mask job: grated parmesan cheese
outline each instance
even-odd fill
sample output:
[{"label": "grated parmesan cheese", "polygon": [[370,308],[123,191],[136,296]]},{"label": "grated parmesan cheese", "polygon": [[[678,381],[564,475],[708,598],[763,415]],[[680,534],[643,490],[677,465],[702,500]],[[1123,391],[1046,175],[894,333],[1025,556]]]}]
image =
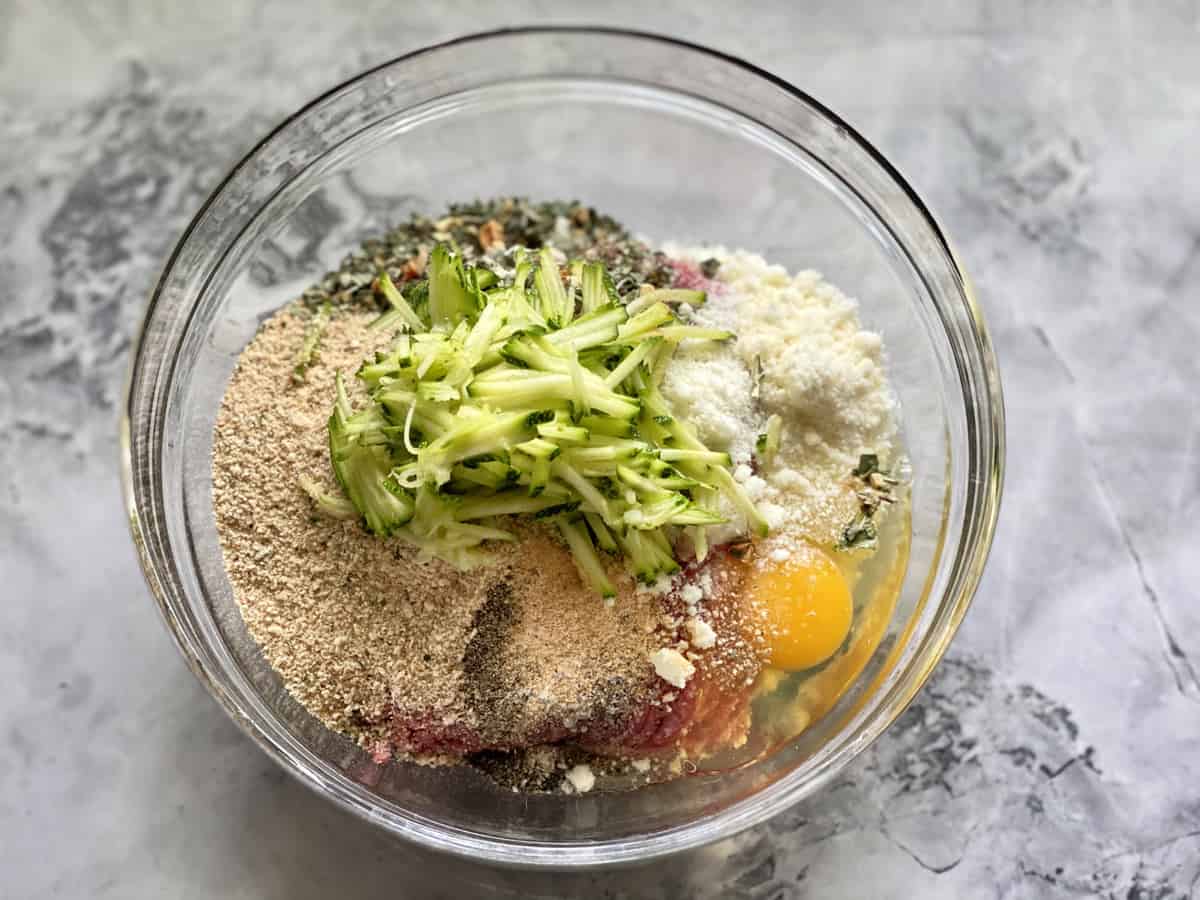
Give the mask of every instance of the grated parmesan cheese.
[{"label": "grated parmesan cheese", "polygon": [[[707,304],[694,310],[693,318],[698,324],[735,331],[737,340],[705,352],[689,351],[688,359],[703,360],[707,368],[680,369],[663,381],[662,391],[711,443],[729,451],[737,464],[735,476],[769,522],[777,547],[802,538],[825,546],[836,542],[857,506],[848,475],[863,452],[877,452],[885,461],[891,453],[896,432],[896,402],[884,374],[882,341],[879,335],[861,329],[856,304],[812,270],[791,275],[756,254],[719,247],[690,248],[667,244],[662,249],[673,258],[696,262],[715,256],[721,263],[717,276],[727,290],[709,293]],[[782,416],[781,450],[755,474],[749,466],[754,441],[770,413]],[[730,539],[744,527],[732,509],[722,509],[736,521],[711,535],[714,542]],[[753,398],[751,372],[762,365],[758,402]],[[736,427],[738,436],[716,440]]]},{"label": "grated parmesan cheese", "polygon": [[735,461],[744,463],[750,459],[756,434],[752,408],[748,402],[753,387],[750,371],[729,346],[685,341],[674,356],[664,375],[662,392],[670,399],[675,410],[695,428],[700,439],[712,449],[729,452]]}]

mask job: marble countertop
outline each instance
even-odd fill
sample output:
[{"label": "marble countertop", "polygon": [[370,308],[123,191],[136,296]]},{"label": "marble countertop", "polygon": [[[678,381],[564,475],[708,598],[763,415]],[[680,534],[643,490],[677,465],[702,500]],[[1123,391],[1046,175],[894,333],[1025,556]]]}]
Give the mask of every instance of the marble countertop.
[{"label": "marble countertop", "polygon": [[[1200,7],[1195,0],[1150,4],[922,0],[907,4],[785,3],[711,13],[688,1],[527,4],[348,2],[190,4],[9,0],[0,10],[0,896],[22,897],[604,896],[609,897],[1029,897],[1200,898],[1200,569],[1188,517],[1200,513],[1200,165]],[[903,719],[821,796],[728,843],[647,868],[588,875],[533,875],[489,870],[400,846],[318,799],[281,772],[235,728],[183,666],[154,612],[125,529],[116,470],[116,420],[128,348],[152,279],[182,228],[224,171],[280,117],[343,76],[434,39],[513,22],[599,20],[681,35],[747,57],[804,87],[842,113],[892,158],[938,212],[978,283],[1001,360],[1009,413],[1009,475],[999,534],[976,604],[941,668]],[[738,873],[720,892],[715,872]]]}]

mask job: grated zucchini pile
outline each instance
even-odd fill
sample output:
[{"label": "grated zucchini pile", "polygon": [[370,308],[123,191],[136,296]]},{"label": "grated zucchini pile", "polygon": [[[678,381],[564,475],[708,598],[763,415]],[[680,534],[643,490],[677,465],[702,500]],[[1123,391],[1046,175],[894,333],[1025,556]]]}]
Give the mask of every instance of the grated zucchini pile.
[{"label": "grated zucchini pile", "polygon": [[307,480],[303,484],[320,509],[333,516],[360,517],[375,535],[397,537],[461,568],[479,563],[487,542],[516,540],[505,518],[523,515],[551,521],[567,544],[585,581],[606,598],[615,593],[601,554],[621,555],[633,577],[647,583],[680,569],[675,548],[685,533],[700,560],[707,554],[707,528],[724,522],[717,499],[726,494],[756,534],[766,535],[767,523],[733,477],[730,456],[704,446],[688,423],[677,418],[658,387],[677,347],[684,340],[726,341],[732,333],[686,324],[676,312],[682,303],[696,308],[706,300],[702,291],[649,287],[623,304],[602,263],[577,260],[566,263],[548,246],[536,254],[517,248],[511,275],[469,264],[447,244],[438,244],[430,255],[425,277],[399,290],[385,273],[373,285],[390,307],[371,327],[398,332],[390,349],[365,362],[356,374],[370,400],[355,410],[340,372],[328,429],[331,462],[345,497],[329,495]]}]

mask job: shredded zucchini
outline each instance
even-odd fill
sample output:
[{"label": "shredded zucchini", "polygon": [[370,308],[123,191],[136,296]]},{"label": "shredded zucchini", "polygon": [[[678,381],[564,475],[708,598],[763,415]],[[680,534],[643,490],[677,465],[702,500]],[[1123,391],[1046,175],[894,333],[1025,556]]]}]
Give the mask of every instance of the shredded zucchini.
[{"label": "shredded zucchini", "polygon": [[560,531],[570,550],[582,578],[602,596],[607,598],[615,596],[615,590],[598,555],[587,530],[579,520],[570,522],[560,517],[557,522]]},{"label": "shredded zucchini", "polygon": [[331,313],[331,306],[327,301],[313,314],[306,328],[302,345],[297,354],[293,369],[292,378],[294,382],[301,383],[306,380],[307,371],[319,356],[319,345],[325,329],[329,321]]},{"label": "shredded zucchini", "polygon": [[391,309],[372,322],[369,327],[375,329],[388,327],[398,323],[405,325],[409,331],[415,332],[424,330],[424,323],[396,287],[386,272],[381,272],[376,282],[377,288],[390,305]]},{"label": "shredded zucchini", "polygon": [[[487,557],[484,543],[516,539],[503,525],[509,515],[552,519],[573,557],[583,580],[605,598],[616,594],[604,554],[619,555],[635,578],[648,582],[679,570],[673,542],[685,532],[700,560],[708,553],[707,528],[723,522],[715,499],[726,493],[757,535],[765,533],[767,523],[734,479],[729,454],[707,449],[687,423],[678,419],[657,387],[679,340],[729,340],[730,333],[681,323],[671,307],[704,303],[704,292],[666,288],[644,293],[628,307],[621,305],[603,264],[576,260],[562,268],[548,247],[533,257],[521,247],[514,253],[515,273],[507,277],[469,265],[447,245],[438,245],[430,255],[426,278],[401,290],[382,272],[374,285],[390,307],[371,327],[400,330],[391,348],[365,361],[355,375],[366,399],[356,410],[340,372],[329,427],[330,459],[345,497],[333,496],[308,478],[301,483],[319,511],[334,517],[360,517],[374,534],[395,536],[417,546],[423,554],[466,568]],[[779,425],[770,421],[759,447],[760,457],[777,449]]]},{"label": "shredded zucchini", "polygon": [[331,518],[340,519],[347,519],[358,518],[359,512],[351,501],[343,497],[338,497],[322,489],[316,481],[306,476],[300,476],[299,484],[312,500],[318,511]]}]

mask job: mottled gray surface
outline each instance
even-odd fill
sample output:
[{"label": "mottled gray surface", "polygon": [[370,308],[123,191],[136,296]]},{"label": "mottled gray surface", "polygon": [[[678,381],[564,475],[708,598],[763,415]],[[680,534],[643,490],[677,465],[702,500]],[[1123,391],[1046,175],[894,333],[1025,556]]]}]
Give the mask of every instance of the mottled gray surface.
[{"label": "mottled gray surface", "polygon": [[[580,4],[278,3],[202,4],[8,0],[0,5],[0,895],[16,897],[355,897],[516,895],[717,896],[717,872],[735,873],[726,897],[1200,897],[1200,609],[1193,519],[1200,494],[1198,380],[1200,376],[1200,7],[1195,0],[1152,3],[953,0],[878,5],[854,0],[711,13],[689,2]],[[126,352],[151,280],[174,239],[224,170],[282,115],[345,74],[439,37],[517,21],[603,20],[678,33],[748,57],[801,85],[843,113],[893,158],[940,214],[980,287],[1003,365],[1011,424],[1008,494],[993,558],[974,608],[946,662],[905,718],[824,795],[727,845],[644,870],[576,877],[503,874],[429,856],[383,838],[288,780],[229,722],[183,667],[153,611],[124,528],[116,471],[116,419]]]}]

